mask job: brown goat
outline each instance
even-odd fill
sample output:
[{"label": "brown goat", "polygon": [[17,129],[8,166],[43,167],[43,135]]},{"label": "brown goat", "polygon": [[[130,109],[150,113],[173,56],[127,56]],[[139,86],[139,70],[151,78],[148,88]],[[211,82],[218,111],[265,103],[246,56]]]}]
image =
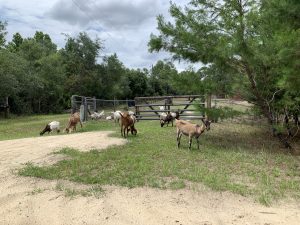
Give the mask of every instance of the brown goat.
[{"label": "brown goat", "polygon": [[[136,121],[135,117],[133,115],[129,115],[128,111],[123,113],[119,113],[121,116],[121,136],[124,136],[125,138],[128,137],[128,133],[130,129],[132,131],[130,132],[134,135],[138,134],[137,133],[137,131],[135,127],[134,128],[134,124]],[[127,131],[127,136],[126,136],[125,132]]]},{"label": "brown goat", "polygon": [[82,129],[82,124],[80,118],[80,114],[77,112],[75,113],[70,116],[68,124],[66,128],[65,129],[65,130],[68,134],[70,131],[70,134],[73,130],[76,131],[76,126],[79,121],[80,124]]},{"label": "brown goat", "polygon": [[202,119],[203,124],[200,126],[201,125],[191,123],[187,121],[181,120],[177,120],[176,118],[177,137],[177,146],[179,149],[180,143],[180,141],[182,134],[189,137],[189,149],[191,149],[192,139],[194,137],[196,138],[197,142],[198,150],[199,148],[199,138],[202,133],[206,130],[210,130],[210,125],[211,121]]}]

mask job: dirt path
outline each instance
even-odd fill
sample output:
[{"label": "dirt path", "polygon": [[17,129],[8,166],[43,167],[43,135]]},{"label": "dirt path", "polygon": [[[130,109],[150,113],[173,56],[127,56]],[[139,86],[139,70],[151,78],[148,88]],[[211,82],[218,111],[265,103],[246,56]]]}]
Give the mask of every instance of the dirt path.
[{"label": "dirt path", "polygon": [[[75,134],[13,140],[0,142],[0,225],[76,225],[87,224],[91,225],[144,224],[178,224],[204,225],[243,224],[275,225],[279,224],[300,225],[300,203],[286,203],[276,207],[267,208],[255,203],[248,199],[229,193],[218,193],[203,189],[198,191],[181,190],[177,191],[142,188],[131,189],[116,187],[105,187],[106,194],[100,198],[76,196],[73,200],[66,196],[55,188],[60,181],[51,181],[32,178],[18,177],[13,174],[12,170],[18,168],[28,161],[35,163],[52,163],[59,159],[48,154],[59,148],[65,146],[73,147],[85,151],[93,148],[102,149],[113,144],[125,144],[123,139],[108,137],[109,132],[89,132]],[[65,185],[77,187],[81,185],[66,182]]]}]

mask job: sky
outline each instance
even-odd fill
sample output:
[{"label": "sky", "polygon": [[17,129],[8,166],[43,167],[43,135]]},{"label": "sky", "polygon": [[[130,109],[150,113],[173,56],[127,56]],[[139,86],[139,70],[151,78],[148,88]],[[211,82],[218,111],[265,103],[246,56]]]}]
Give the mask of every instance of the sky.
[{"label": "sky", "polygon": [[[116,53],[123,64],[129,68],[145,68],[149,69],[159,60],[171,60],[171,55],[166,52],[152,53],[148,52],[148,44],[151,33],[158,34],[156,17],[160,14],[164,15],[167,21],[171,20],[168,10],[170,6],[169,0],[0,0],[0,20],[8,22],[7,31],[8,31],[7,40],[10,41],[14,33],[19,32],[24,37],[32,37],[37,30],[49,34],[53,41],[60,48],[64,47],[65,43],[65,38],[64,33],[74,37],[80,32],[86,32],[92,39],[99,37],[103,42],[105,48],[100,54],[100,56],[110,55]],[[184,62],[174,62],[178,70],[181,71],[192,65]],[[189,0],[173,0],[178,5],[183,6],[187,4]]]}]

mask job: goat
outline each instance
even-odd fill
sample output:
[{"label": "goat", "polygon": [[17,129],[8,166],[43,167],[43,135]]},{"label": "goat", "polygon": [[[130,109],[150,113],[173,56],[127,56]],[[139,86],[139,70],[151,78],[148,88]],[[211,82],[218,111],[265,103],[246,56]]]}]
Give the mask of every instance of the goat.
[{"label": "goat", "polygon": [[96,112],[96,111],[91,114],[89,111],[88,109],[88,111],[90,116],[92,120],[97,120],[102,118],[103,115],[104,117],[104,111],[100,112],[101,113]]},{"label": "goat", "polygon": [[114,112],[110,112],[112,113],[112,118],[114,119],[115,123],[118,122],[118,124],[121,117],[120,115],[121,111],[118,110]]},{"label": "goat", "polygon": [[127,131],[127,136],[128,138],[128,133],[130,129],[132,131],[130,132],[134,135],[138,134],[137,133],[137,131],[134,125],[136,121],[136,119],[134,115],[129,115],[129,113],[127,112],[119,113],[120,117],[121,115],[121,136],[126,138],[126,136],[125,132]]},{"label": "goat", "polygon": [[202,133],[206,130],[210,130],[210,125],[211,121],[202,119],[203,124],[200,126],[201,125],[191,123],[187,121],[181,120],[176,120],[178,119],[175,120],[177,131],[177,146],[179,149],[180,143],[180,141],[182,134],[189,137],[189,149],[191,149],[192,139],[194,137],[196,138],[197,142],[198,150],[199,148],[199,138]]},{"label": "goat", "polygon": [[165,106],[159,106],[159,109],[162,110],[160,111],[165,110]]},{"label": "goat", "polygon": [[107,115],[106,120],[112,120],[113,118],[113,116],[108,116]]},{"label": "goat", "polygon": [[40,133],[41,137],[45,132],[48,132],[48,135],[51,131],[56,130],[58,134],[60,131],[60,123],[56,121],[51,121],[53,122],[48,123],[44,129]]},{"label": "goat", "polygon": [[173,123],[174,119],[179,119],[179,113],[177,112],[173,113],[175,112],[172,112],[167,114],[165,113],[161,113],[160,116],[160,123],[162,128],[167,122],[167,127],[169,124],[169,122],[172,122],[172,126],[173,128]]},{"label": "goat", "polygon": [[80,115],[77,111],[76,113],[72,114],[70,118],[69,117],[69,121],[67,127],[66,126],[65,131],[68,133],[74,131],[72,130],[76,131],[76,126],[79,121],[80,124],[82,129],[82,124],[80,119]]}]

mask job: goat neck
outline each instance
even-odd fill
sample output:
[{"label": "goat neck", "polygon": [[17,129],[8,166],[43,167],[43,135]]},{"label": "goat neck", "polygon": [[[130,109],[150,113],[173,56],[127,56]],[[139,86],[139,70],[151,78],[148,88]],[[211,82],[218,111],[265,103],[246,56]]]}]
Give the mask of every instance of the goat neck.
[{"label": "goat neck", "polygon": [[206,128],[204,124],[201,125],[201,126],[197,124],[194,126],[196,127],[196,131],[200,134],[202,134],[205,130]]}]

